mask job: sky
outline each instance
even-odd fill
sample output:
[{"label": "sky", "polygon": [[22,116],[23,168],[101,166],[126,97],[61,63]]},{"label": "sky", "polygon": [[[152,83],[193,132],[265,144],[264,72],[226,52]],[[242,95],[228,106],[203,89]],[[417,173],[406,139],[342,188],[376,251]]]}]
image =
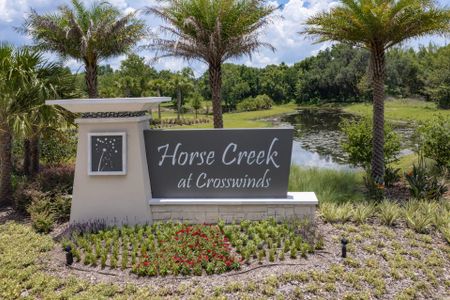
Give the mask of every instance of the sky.
[{"label": "sky", "polygon": [[[256,67],[263,67],[269,64],[278,64],[282,62],[290,65],[301,60],[306,57],[311,56],[328,47],[330,43],[315,44],[313,40],[303,37],[297,33],[303,29],[302,25],[307,18],[318,12],[328,9],[337,4],[337,0],[277,0],[268,0],[270,4],[281,6],[274,14],[279,17],[265,29],[261,37],[262,41],[269,42],[276,48],[275,53],[267,49],[262,49],[254,54],[251,58],[245,57],[230,62],[243,64]],[[17,45],[32,44],[31,38],[17,33],[13,28],[21,25],[31,9],[35,10],[39,13],[46,13],[55,11],[59,5],[69,4],[70,0],[0,0],[0,41],[5,41]],[[154,61],[155,53],[139,51],[138,54],[145,57],[157,70],[166,69],[177,71],[189,65],[198,77],[207,69],[205,65],[196,61],[189,62],[174,58],[164,58]],[[117,7],[125,13],[134,11],[141,8],[154,5],[157,0],[109,0],[109,2]],[[450,37],[445,37],[430,36],[408,42],[401,46],[408,47],[417,47],[432,42],[438,45],[446,45],[450,43]],[[163,23],[155,17],[143,15],[141,16],[156,33],[159,25]],[[124,56],[120,56],[101,62],[103,64],[109,64],[114,68],[118,68]],[[69,60],[64,63],[74,71],[82,70],[82,63],[73,60]],[[450,0],[437,0],[440,5],[450,7]],[[83,0],[84,2],[89,4],[91,0]]]}]

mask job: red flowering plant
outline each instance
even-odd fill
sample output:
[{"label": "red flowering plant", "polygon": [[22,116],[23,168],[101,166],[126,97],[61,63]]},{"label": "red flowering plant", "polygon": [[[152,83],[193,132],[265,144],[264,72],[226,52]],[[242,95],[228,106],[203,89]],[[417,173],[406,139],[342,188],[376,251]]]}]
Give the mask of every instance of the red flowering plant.
[{"label": "red flowering plant", "polygon": [[183,225],[176,226],[176,231],[172,231],[171,235],[166,240],[158,239],[158,243],[159,247],[153,252],[144,255],[141,260],[133,269],[136,274],[141,275],[153,276],[158,273],[163,276],[170,274],[176,275],[178,274],[187,275],[191,274],[198,275],[202,275],[203,270],[209,274],[226,272],[227,271],[240,268],[240,259],[231,250],[230,242],[219,227],[215,225]]}]

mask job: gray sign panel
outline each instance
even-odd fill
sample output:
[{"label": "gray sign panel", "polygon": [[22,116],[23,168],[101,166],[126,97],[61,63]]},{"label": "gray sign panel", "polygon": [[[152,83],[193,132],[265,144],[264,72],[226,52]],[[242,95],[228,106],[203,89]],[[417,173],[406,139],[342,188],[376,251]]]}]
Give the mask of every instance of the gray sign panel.
[{"label": "gray sign panel", "polygon": [[88,159],[88,171],[89,175],[122,175],[126,174],[126,152],[125,154],[126,146],[126,134],[123,132],[114,132],[112,133],[106,132],[100,133],[88,133],[88,140],[89,154]]},{"label": "gray sign panel", "polygon": [[144,131],[148,166],[151,184],[153,198],[285,198],[287,194],[289,173],[291,160],[293,128],[267,128],[265,129],[222,129],[176,130],[148,130]]}]

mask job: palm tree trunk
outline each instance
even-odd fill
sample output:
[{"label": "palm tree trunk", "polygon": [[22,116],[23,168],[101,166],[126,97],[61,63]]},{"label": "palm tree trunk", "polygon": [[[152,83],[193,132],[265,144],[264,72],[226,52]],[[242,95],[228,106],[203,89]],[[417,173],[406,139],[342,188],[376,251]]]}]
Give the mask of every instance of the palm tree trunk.
[{"label": "palm tree trunk", "polygon": [[213,115],[214,123],[214,128],[223,128],[222,106],[221,105],[221,94],[220,96],[221,90],[222,81],[221,74],[221,64],[215,65],[209,64],[209,79],[212,96]]},{"label": "palm tree trunk", "polygon": [[30,177],[31,156],[31,152],[30,139],[26,138],[23,143],[23,174],[28,177]]},{"label": "palm tree trunk", "polygon": [[0,131],[0,162],[1,166],[0,179],[0,207],[5,207],[13,205],[13,196],[11,176],[12,174],[12,168],[13,168],[11,159],[12,153],[12,138],[9,126],[2,124]]},{"label": "palm tree trunk", "polygon": [[177,88],[177,120],[180,120],[181,106],[181,90],[179,86]]},{"label": "palm tree trunk", "polygon": [[371,55],[371,65],[373,77],[373,142],[371,166],[371,171],[372,179],[381,184],[384,183],[384,108],[384,103],[385,93],[384,89],[385,69],[385,53],[384,49],[380,47],[381,48],[372,50]]},{"label": "palm tree trunk", "polygon": [[[158,103],[158,119],[161,120],[161,110],[160,103]],[[158,97],[161,97],[161,94],[160,89],[157,89],[157,93]]]},{"label": "palm tree trunk", "polygon": [[30,143],[31,156],[30,173],[30,177],[34,177],[39,173],[40,165],[40,154],[39,139],[40,141],[39,135],[35,135],[31,138]]},{"label": "palm tree trunk", "polygon": [[97,71],[97,65],[96,61],[92,62],[89,61],[85,59],[85,80],[87,88],[89,98],[98,98],[98,94]]}]

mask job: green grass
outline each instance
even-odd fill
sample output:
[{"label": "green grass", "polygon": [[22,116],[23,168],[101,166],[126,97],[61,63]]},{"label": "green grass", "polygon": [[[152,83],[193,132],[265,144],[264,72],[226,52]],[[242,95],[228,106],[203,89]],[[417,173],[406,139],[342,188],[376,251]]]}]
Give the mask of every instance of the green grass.
[{"label": "green grass", "polygon": [[[394,99],[394,100],[385,100],[385,117],[390,120],[399,121],[411,121],[415,122],[420,121],[426,121],[430,119],[436,114],[440,114],[444,116],[450,116],[450,110],[446,110],[438,109],[435,103],[422,101],[414,99]],[[372,116],[372,103],[355,103],[343,107],[344,111],[355,114],[365,116]]]},{"label": "green grass", "polygon": [[330,170],[328,169],[308,168],[301,168],[297,166],[292,166],[291,169],[289,181],[289,191],[311,191],[315,192],[320,202],[334,202],[338,203],[349,202],[358,202],[364,200],[362,173],[358,172]]},{"label": "green grass", "polygon": [[[256,128],[269,127],[273,124],[269,121],[260,120],[263,119],[295,112],[297,107],[295,103],[287,103],[289,104],[277,105],[268,110],[245,112],[240,112],[224,113],[223,116],[225,128]],[[188,126],[182,126],[179,128],[213,128],[212,115],[205,116],[204,114],[199,114],[198,117],[203,118],[207,117],[211,119],[211,123],[196,124]],[[172,118],[176,118],[176,112],[172,111],[162,111],[162,119]],[[183,114],[182,118],[189,119],[194,119],[195,115],[192,111],[187,113]],[[153,117],[157,117],[157,111],[153,111]]]}]

